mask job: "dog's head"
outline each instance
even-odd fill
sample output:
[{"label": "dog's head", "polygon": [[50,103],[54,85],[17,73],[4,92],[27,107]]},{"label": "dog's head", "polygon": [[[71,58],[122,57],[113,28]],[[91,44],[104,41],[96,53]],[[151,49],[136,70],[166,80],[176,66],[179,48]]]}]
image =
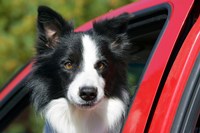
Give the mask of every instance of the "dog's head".
[{"label": "dog's head", "polygon": [[93,29],[86,32],[74,32],[72,25],[64,20],[63,17],[48,7],[41,6],[38,10],[38,17],[37,24],[38,30],[37,53],[33,70],[33,74],[28,86],[33,89],[33,101],[38,109],[48,104],[51,100],[60,98],[62,97],[67,99],[72,105],[88,108],[95,105],[105,98],[116,97],[123,99],[123,96],[126,91],[126,65],[130,47],[126,33],[127,29],[129,14],[123,14],[117,17],[93,23]]}]

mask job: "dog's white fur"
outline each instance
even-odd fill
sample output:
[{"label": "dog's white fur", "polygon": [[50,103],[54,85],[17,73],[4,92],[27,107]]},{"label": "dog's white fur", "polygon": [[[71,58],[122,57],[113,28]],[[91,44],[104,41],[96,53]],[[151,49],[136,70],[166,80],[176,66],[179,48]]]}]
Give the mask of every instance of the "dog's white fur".
[{"label": "dog's white fur", "polygon": [[78,108],[71,104],[64,98],[61,98],[54,100],[49,103],[43,112],[47,120],[52,127],[52,128],[56,130],[55,132],[62,133],[105,133],[114,129],[112,128],[118,128],[120,129],[122,127],[117,127],[117,125],[120,125],[122,115],[125,115],[125,107],[124,103],[120,100],[116,98],[114,99],[110,99],[104,98],[99,104],[92,108],[88,110],[86,109],[82,109]]},{"label": "dog's white fur", "polygon": [[81,87],[88,86],[96,87],[97,89],[97,98],[96,103],[101,100],[104,96],[104,90],[105,82],[103,78],[98,74],[96,68],[95,70],[94,66],[97,62],[99,60],[98,53],[99,53],[94,40],[93,41],[89,35],[83,35],[82,39],[83,49],[82,55],[83,57],[83,66],[82,71],[77,74],[74,80],[70,84],[68,88],[68,92],[67,96],[69,99],[71,101],[77,104],[80,104],[84,101],[80,98],[79,94],[79,90]]}]

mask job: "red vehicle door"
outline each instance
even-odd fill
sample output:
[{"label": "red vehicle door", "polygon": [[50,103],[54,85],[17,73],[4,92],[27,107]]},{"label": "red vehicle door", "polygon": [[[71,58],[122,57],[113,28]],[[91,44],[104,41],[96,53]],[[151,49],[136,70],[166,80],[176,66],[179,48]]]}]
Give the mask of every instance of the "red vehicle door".
[{"label": "red vehicle door", "polygon": [[[198,92],[200,89],[199,85],[200,81],[199,82],[200,74],[199,66],[200,50],[200,16],[192,28],[183,44],[169,74],[162,91],[155,111],[150,125],[149,132],[155,133],[156,132],[171,132],[169,131],[178,132],[194,132],[195,126],[199,116],[200,111],[199,100],[196,104],[195,101],[199,99],[197,96],[199,96]],[[188,120],[191,114],[187,114],[186,112],[193,113],[194,117],[189,122]],[[193,123],[191,127],[187,127],[187,122]],[[187,118],[185,125],[180,124]],[[195,98],[192,102],[192,98]],[[194,86],[199,88],[192,87]],[[174,125],[172,125],[173,123],[174,121]]]},{"label": "red vehicle door", "polygon": [[[184,37],[183,33],[186,32],[187,23],[187,19],[193,5],[195,1],[191,0],[182,0],[184,1],[176,0],[165,0],[161,1],[142,1],[145,3],[141,3],[129,5],[129,9],[133,9],[140,10],[152,7],[158,5],[166,4],[169,6],[168,13],[168,21],[165,28],[160,35],[160,37],[157,41],[157,45],[155,45],[152,51],[151,55],[153,55],[149,58],[149,62],[144,73],[138,88],[138,90],[135,96],[126,122],[124,126],[123,132],[126,133],[130,132],[133,133],[139,133],[146,132],[150,131],[154,133],[160,133],[161,131],[165,131],[167,132],[170,128],[170,126],[168,130],[163,130],[158,129],[158,130],[153,129],[160,121],[154,122],[155,125],[151,125],[153,115],[158,112],[154,112],[156,106],[158,101],[164,85],[168,74],[172,64],[177,54],[177,50],[181,47]],[[165,120],[163,118],[163,123]],[[162,97],[164,99],[166,98]]]}]

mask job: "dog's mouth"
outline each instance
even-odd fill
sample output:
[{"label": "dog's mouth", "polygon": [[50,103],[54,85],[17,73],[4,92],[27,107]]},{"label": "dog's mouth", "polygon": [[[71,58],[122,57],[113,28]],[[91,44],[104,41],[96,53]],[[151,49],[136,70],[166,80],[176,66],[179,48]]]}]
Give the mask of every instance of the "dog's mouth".
[{"label": "dog's mouth", "polygon": [[94,103],[86,103],[82,104],[77,104],[78,108],[85,109],[89,109],[95,107],[96,104]]},{"label": "dog's mouth", "polygon": [[92,101],[79,104],[81,103],[77,104],[75,104],[75,106],[81,109],[92,109],[96,107],[101,101],[101,100],[97,101]]}]

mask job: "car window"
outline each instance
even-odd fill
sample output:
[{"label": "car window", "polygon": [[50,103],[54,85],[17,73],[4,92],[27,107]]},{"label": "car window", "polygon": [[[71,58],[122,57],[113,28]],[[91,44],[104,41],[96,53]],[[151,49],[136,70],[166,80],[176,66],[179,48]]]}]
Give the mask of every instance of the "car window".
[{"label": "car window", "polygon": [[[86,1],[82,2],[72,1],[66,1],[58,0],[55,5],[55,1],[49,2],[48,0],[44,1],[35,1],[31,3],[21,0],[23,1],[14,2],[2,1],[0,5],[0,69],[1,67],[0,74],[0,132],[4,129],[7,124],[15,118],[15,116],[29,104],[29,102],[23,103],[29,100],[29,96],[28,92],[24,91],[23,85],[25,80],[22,78],[27,76],[26,74],[30,72],[31,67],[31,63],[24,66],[33,56],[34,52],[35,33],[36,31],[35,25],[37,9],[36,9],[38,5],[47,5],[53,7],[63,14],[66,19],[74,19],[76,26],[81,24],[110,10],[121,6],[134,1],[127,0],[121,1]],[[20,119],[25,117],[20,117],[9,126],[11,129],[15,124],[20,125]],[[23,123],[22,121],[21,126],[21,131],[25,131],[24,128],[28,128],[26,123],[23,128],[22,128]],[[34,117],[38,116],[36,114],[30,113]],[[14,81],[11,79],[20,79]],[[10,81],[13,81],[13,84],[10,84]],[[79,9],[74,10],[77,6]],[[19,78],[15,77],[20,74]],[[10,131],[10,129],[6,129],[6,131]],[[84,7],[87,5],[87,8]],[[26,9],[26,12],[23,11]],[[26,72],[23,71],[26,69]],[[41,127],[36,126],[37,128]],[[9,10],[9,12],[5,11]],[[6,86],[11,85],[8,87]],[[13,132],[16,133],[16,131]]]},{"label": "car window", "polygon": [[164,25],[166,21],[168,16],[168,12],[166,8],[159,8],[161,9],[153,10],[148,10],[140,12],[134,13],[132,18],[129,24],[128,33],[130,41],[132,44],[132,53],[131,60],[129,63],[128,72],[128,76],[129,88],[132,95],[133,95],[137,88],[139,84],[139,82],[145,70],[145,66],[149,65],[148,64],[148,58],[150,61],[151,55],[152,53],[153,55],[153,49],[156,48],[156,43],[160,38],[161,31],[164,29]]},{"label": "car window", "polygon": [[[129,62],[128,71],[128,81],[130,92],[133,97],[137,89],[143,74],[145,72],[145,68],[148,64],[148,62],[151,58],[151,56],[156,48],[156,45],[160,38],[162,32],[165,27],[166,22],[168,17],[168,11],[166,8],[160,7],[162,8],[156,8],[148,9],[133,13],[128,27],[128,36],[132,45],[131,61]],[[24,112],[21,113],[19,117],[18,116],[14,122],[7,128],[6,127],[5,133],[10,132],[11,128],[17,124],[20,125],[20,123],[25,126],[23,130],[26,132],[26,131],[30,130],[29,127],[31,125],[26,125],[22,119],[26,114],[29,122],[37,116],[32,112],[31,107],[27,107]],[[40,124],[42,123],[40,119],[39,118],[36,120],[34,120],[34,124],[30,124],[36,126],[38,122]],[[38,125],[38,131],[42,131],[42,127]],[[34,132],[36,131],[30,131],[31,132],[29,133]]]}]

